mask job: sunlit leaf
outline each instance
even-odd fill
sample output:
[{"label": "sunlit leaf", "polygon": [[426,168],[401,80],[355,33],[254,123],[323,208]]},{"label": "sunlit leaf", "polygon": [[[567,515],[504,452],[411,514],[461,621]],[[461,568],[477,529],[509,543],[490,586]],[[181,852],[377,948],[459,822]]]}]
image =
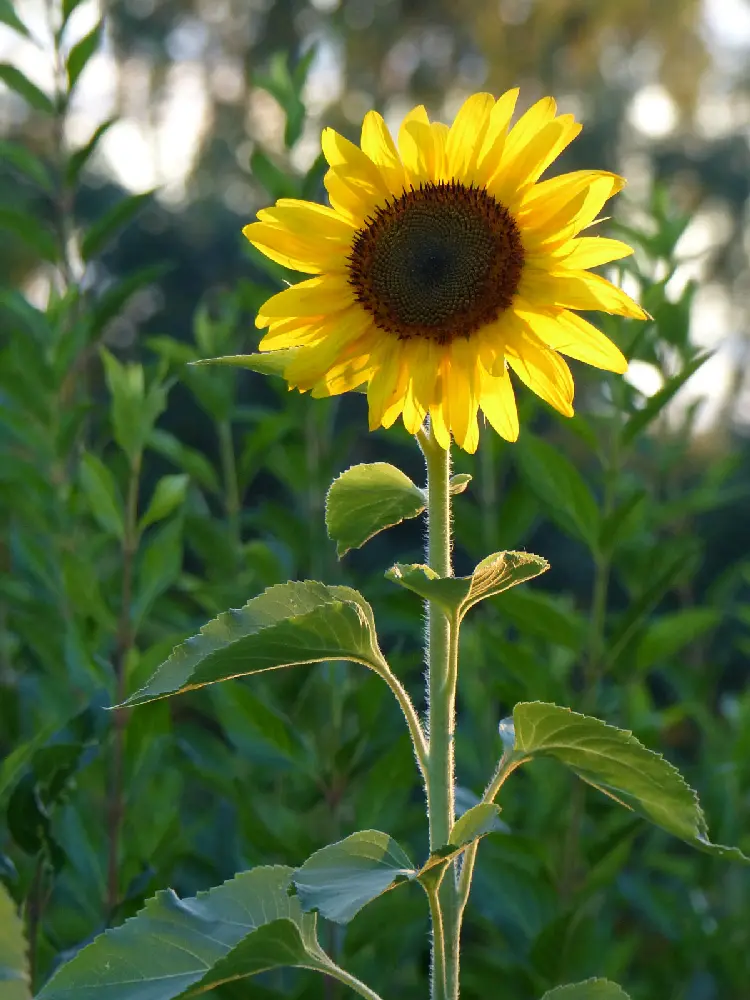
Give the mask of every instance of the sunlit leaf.
[{"label": "sunlit leaf", "polygon": [[556,987],[543,995],[542,1000],[629,1000],[628,995],[616,984],[604,979],[590,979],[583,982]]},{"label": "sunlit leaf", "polygon": [[499,822],[500,807],[494,803],[484,803],[480,802],[463,813],[454,824],[449,837],[449,844],[456,847],[462,847],[487,834],[504,829],[503,825]]},{"label": "sunlit leaf", "polygon": [[23,924],[14,903],[0,881],[0,1000],[31,1000],[31,996],[27,958],[27,945],[24,937]]},{"label": "sunlit leaf", "polygon": [[33,108],[48,114],[53,114],[55,109],[52,100],[38,87],[34,84],[19,70],[10,63],[0,63],[0,78],[7,86],[18,94]]},{"label": "sunlit leaf", "polygon": [[483,599],[495,596],[546,571],[550,566],[545,559],[526,552],[501,552],[489,556],[479,563],[471,576],[442,578],[424,564],[397,564],[385,573],[386,577],[396,583],[441,606],[448,615],[462,619],[469,609]]},{"label": "sunlit leaf", "polygon": [[291,877],[304,910],[317,910],[326,918],[339,923],[347,923],[367,904],[402,879],[413,879],[417,874],[410,860],[398,843],[388,835],[373,829],[355,833],[314,853]]},{"label": "sunlit leaf", "polygon": [[181,901],[171,889],[157,893],[135,917],[97,937],[57,971],[38,995],[38,1000],[78,1000],[87,995],[100,1000],[165,1000],[207,992],[212,985],[241,979],[282,965],[324,970],[330,963],[316,940],[316,915],[302,913],[298,899],[287,893],[292,869],[280,866],[255,868],[239,875],[220,886]]},{"label": "sunlit leaf", "polygon": [[270,588],[240,609],[226,612],[204,626],[198,634],[176,648],[168,660],[163,663],[145,687],[131,696],[125,704],[135,705],[211,683],[286,666],[340,659],[357,661],[378,670],[383,669],[383,660],[377,645],[371,607],[357,592],[348,587],[330,586],[308,581],[282,584]]},{"label": "sunlit leaf", "polygon": [[615,728],[601,721],[552,704],[533,702],[517,704],[513,712],[515,735],[514,755],[521,761],[540,756],[552,756],[567,766],[586,782],[675,836],[706,852],[734,861],[750,863],[738,848],[713,845],[709,840],[706,822],[696,794],[686,783],[676,768],[659,754],[646,748],[629,732]]},{"label": "sunlit leaf", "polygon": [[393,465],[380,462],[354,466],[343,473],[331,484],[326,499],[326,523],[329,536],[337,542],[337,553],[340,557],[353,548],[358,548],[380,531],[421,514],[425,507],[425,494],[406,475]]}]

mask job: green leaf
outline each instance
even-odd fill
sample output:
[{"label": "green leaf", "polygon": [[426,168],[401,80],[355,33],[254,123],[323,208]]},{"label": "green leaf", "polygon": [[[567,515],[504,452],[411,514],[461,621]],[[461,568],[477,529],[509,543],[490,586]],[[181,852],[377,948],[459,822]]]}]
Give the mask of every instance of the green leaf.
[{"label": "green leaf", "polygon": [[115,440],[133,464],[138,459],[153,429],[154,424],[166,405],[168,387],[155,380],[147,389],[142,365],[133,363],[123,364],[103,347],[100,352],[103,360],[106,381],[112,397],[111,419]]},{"label": "green leaf", "polygon": [[11,89],[21,96],[31,107],[48,114],[53,114],[55,110],[52,100],[39,88],[34,84],[19,70],[14,66],[8,63],[0,63],[0,79]]},{"label": "green leaf", "polygon": [[125,704],[136,705],[215,682],[282,667],[331,660],[354,660],[381,672],[385,665],[377,644],[372,610],[362,596],[350,588],[307,581],[273,586],[238,610],[230,610],[205,625],[198,634],[177,647],[145,686],[129,698]]},{"label": "green leaf", "polygon": [[287,894],[292,869],[281,866],[267,866],[247,871],[215,888],[181,901],[172,890],[158,892],[135,917],[99,936],[56,972],[36,1000],[80,1000],[84,995],[103,1000],[163,1000],[206,993],[212,985],[229,982],[282,966],[294,966],[325,971],[331,964],[316,940],[316,915],[302,913],[298,899]]},{"label": "green leaf", "polygon": [[7,163],[48,193],[53,190],[53,184],[46,167],[41,159],[24,146],[9,140],[0,140],[0,162]]},{"label": "green leaf", "polygon": [[545,993],[541,1000],[629,1000],[628,995],[616,984],[605,979],[590,979],[586,981],[557,987]]},{"label": "green leaf", "polygon": [[19,916],[14,903],[4,886],[0,882],[0,1000],[31,1000],[30,981],[27,962],[27,948],[23,930],[23,924]]},{"label": "green leaf", "polygon": [[113,476],[99,457],[92,453],[85,453],[81,460],[79,476],[81,487],[88,502],[92,514],[102,529],[109,534],[121,540],[124,534],[124,525],[122,505]]},{"label": "green leaf", "polygon": [[719,623],[721,615],[717,609],[707,608],[688,608],[681,611],[659,617],[649,623],[635,650],[635,663],[638,670],[646,670],[658,662],[666,660],[690,643],[695,641]]},{"label": "green leaf", "polygon": [[135,215],[153,195],[153,190],[129,196],[120,200],[99,219],[95,222],[84,236],[81,243],[81,253],[84,261],[89,261],[102,252],[119,231],[127,225]]},{"label": "green leaf", "polygon": [[398,843],[388,835],[374,830],[368,830],[355,833],[314,853],[291,877],[304,911],[318,910],[324,917],[338,923],[347,923],[368,903],[389,889],[400,879],[414,879],[417,873],[408,857]]},{"label": "green leaf", "polygon": [[283,198],[299,198],[299,182],[276,165],[262,150],[256,149],[251,156],[250,163],[251,174],[263,186],[273,201]]},{"label": "green leaf", "polygon": [[673,766],[660,755],[644,747],[630,732],[618,729],[601,721],[552,704],[533,702],[517,704],[513,712],[515,739],[514,756],[523,761],[536,756],[552,756],[568,767],[586,782],[668,832],[702,850],[734,861],[750,863],[740,850],[710,843],[705,819],[696,795]]},{"label": "green leaf", "polygon": [[271,352],[247,355],[233,355],[199,360],[191,363],[195,366],[206,365],[219,365],[245,368],[262,374],[273,375],[284,377],[284,373],[289,362],[295,357],[300,348],[291,348]]},{"label": "green leaf", "polygon": [[0,0],[0,22],[5,24],[28,38],[31,38],[30,32],[24,23],[18,16],[10,0]]},{"label": "green leaf", "polygon": [[66,69],[69,91],[73,90],[77,81],[89,60],[99,47],[103,26],[100,21],[91,31],[72,47],[66,62]]},{"label": "green leaf", "polygon": [[517,455],[522,476],[555,521],[566,531],[580,538],[590,547],[595,547],[599,534],[599,509],[587,483],[572,463],[556,448],[547,442],[535,437],[527,435],[518,446]]},{"label": "green leaf", "polygon": [[0,227],[15,234],[43,260],[54,262],[58,259],[58,247],[56,239],[53,233],[37,219],[29,213],[5,207],[0,207]]},{"label": "green leaf", "polygon": [[46,726],[33,736],[29,741],[19,744],[0,763],[0,803],[2,803],[7,793],[13,788],[24,769],[38,749],[50,738],[60,725],[59,720]]},{"label": "green leaf", "polygon": [[678,373],[667,380],[659,391],[649,398],[645,405],[632,416],[625,425],[622,432],[622,443],[627,446],[654,420],[690,377],[698,371],[711,356],[713,352],[708,351],[700,353]]},{"label": "green leaf", "polygon": [[404,473],[390,464],[380,463],[356,465],[343,473],[331,484],[326,499],[326,523],[329,536],[337,542],[337,553],[339,558],[351,549],[360,547],[376,534],[407,519],[418,516],[425,508],[425,494]]},{"label": "green leaf", "polygon": [[463,847],[484,835],[504,829],[499,821],[500,807],[494,803],[484,803],[480,802],[463,813],[454,824],[449,837],[449,844],[454,847]]},{"label": "green leaf", "polygon": [[189,476],[182,474],[164,475],[158,482],[148,508],[140,520],[139,527],[141,531],[150,525],[165,518],[175,511],[184,502],[189,482]]},{"label": "green leaf", "polygon": [[136,627],[145,617],[156,599],[176,582],[181,571],[183,555],[183,528],[182,519],[179,515],[162,526],[142,544],[140,552],[136,578],[135,598],[132,611],[133,622]]},{"label": "green leaf", "polygon": [[428,566],[421,564],[397,564],[385,573],[386,578],[441,606],[446,613],[460,621],[471,607],[484,599],[495,596],[546,571],[550,565],[544,558],[523,552],[502,552],[490,555],[479,563],[470,577],[441,578]]},{"label": "green leaf", "polygon": [[65,170],[65,177],[67,185],[73,187],[82,169],[95,150],[99,142],[103,136],[115,122],[116,118],[111,118],[101,123],[95,130],[88,142],[70,154]]}]

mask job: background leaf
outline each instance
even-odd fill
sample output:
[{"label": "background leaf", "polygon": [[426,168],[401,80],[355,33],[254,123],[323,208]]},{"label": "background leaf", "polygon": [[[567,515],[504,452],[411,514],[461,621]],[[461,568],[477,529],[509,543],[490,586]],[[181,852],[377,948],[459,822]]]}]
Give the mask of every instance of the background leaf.
[{"label": "background leaf", "polygon": [[627,994],[616,984],[604,979],[591,979],[584,982],[557,987],[545,993],[541,1000],[629,1000]]},{"label": "background leaf", "polygon": [[1,882],[0,885],[0,999],[5,1000],[31,1000],[31,995],[27,962],[27,947],[23,930],[23,925],[14,903]]}]

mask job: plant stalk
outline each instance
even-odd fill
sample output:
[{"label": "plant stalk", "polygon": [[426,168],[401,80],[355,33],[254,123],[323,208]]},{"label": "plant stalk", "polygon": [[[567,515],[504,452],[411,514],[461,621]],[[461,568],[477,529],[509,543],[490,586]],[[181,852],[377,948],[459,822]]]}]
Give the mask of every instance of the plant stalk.
[{"label": "plant stalk", "polygon": [[[429,737],[427,775],[430,851],[434,852],[448,843],[455,816],[454,741],[458,640],[458,625],[438,606],[427,602],[427,672]],[[459,923],[455,865],[451,865],[430,901],[433,934],[431,980],[432,1000],[457,1000],[459,987]],[[427,561],[430,567],[441,577],[452,576],[451,556],[452,538],[449,483],[450,475],[450,456],[448,451],[440,447],[431,428],[417,437],[424,454],[427,469],[428,517]]]}]

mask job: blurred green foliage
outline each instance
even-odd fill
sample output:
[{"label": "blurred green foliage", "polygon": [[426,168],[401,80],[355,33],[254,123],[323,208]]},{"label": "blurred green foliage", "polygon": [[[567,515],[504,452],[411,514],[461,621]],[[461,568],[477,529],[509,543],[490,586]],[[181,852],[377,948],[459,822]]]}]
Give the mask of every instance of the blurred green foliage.
[{"label": "blurred green foliage", "polygon": [[[272,379],[226,369],[189,368],[192,359],[247,350],[256,308],[290,273],[239,247],[238,216],[221,202],[221,188],[236,179],[243,101],[221,105],[191,183],[206,198],[172,214],[146,197],[96,185],[89,161],[106,128],[72,149],[62,139],[70,94],[96,46],[97,33],[68,48],[58,23],[57,91],[50,96],[6,66],[1,78],[35,113],[2,141],[0,331],[0,878],[23,913],[34,988],[95,933],[133,913],[159,887],[187,895],[258,863],[298,864],[326,843],[373,825],[424,856],[423,815],[411,749],[397,709],[374,676],[341,663],[274,673],[116,714],[105,709],[141,685],[175,645],[214,615],[289,577],[353,583],[373,602],[388,660],[420,703],[420,609],[381,575],[395,559],[419,560],[422,541],[418,522],[405,523],[339,563],[324,530],[324,500],[329,481],[355,461],[392,460],[421,483],[419,454],[403,431],[367,435],[363,399],[309,401]],[[697,407],[666,408],[683,383],[706,359],[687,338],[693,285],[674,294],[675,248],[690,219],[657,188],[643,225],[619,224],[639,251],[624,267],[654,320],[646,325],[611,319],[605,330],[629,355],[658,369],[663,388],[648,400],[624,380],[577,369],[577,417],[564,422],[524,394],[521,441],[512,447],[485,430],[477,459],[457,455],[457,470],[475,478],[456,503],[457,569],[464,572],[489,551],[527,548],[551,559],[545,579],[486,605],[464,628],[457,766],[465,808],[475,802],[501,749],[497,724],[518,701],[544,699],[608,718],[675,762],[701,795],[715,840],[750,847],[750,694],[747,688],[750,611],[747,448],[727,434],[696,447]],[[484,839],[464,937],[463,996],[531,1000],[559,982],[603,974],[622,983],[635,1000],[740,1000],[750,979],[750,878],[747,871],[694,853],[539,762],[512,779],[502,803],[507,832]],[[679,38],[698,49],[695,3],[680,3],[681,19],[663,18],[643,3],[587,5],[561,2],[498,34],[484,4],[411,6],[402,37],[435,19],[455,41],[442,71],[422,60],[413,87],[434,96],[482,36],[498,88],[527,75],[585,91],[592,106],[605,100],[584,70],[614,27],[625,47],[654,33],[674,55]],[[247,87],[264,88],[283,106],[286,148],[271,156],[257,143],[246,175],[254,198],[320,197],[320,164],[295,174],[287,158],[305,123],[301,89],[308,63],[278,57],[257,67],[260,51],[289,47],[303,7],[277,1],[249,43],[236,26],[253,22],[257,5],[228,5],[214,26],[242,62]],[[379,898],[344,930],[324,923],[320,940],[344,965],[388,996],[424,995],[427,981],[427,919],[416,888]],[[367,33],[349,22],[368,5],[347,3],[330,16],[348,26],[352,90],[388,100],[395,86],[386,73],[395,4],[375,5]],[[168,41],[190,13],[175,3],[117,5],[107,27],[120,58],[151,46],[163,81]],[[340,997],[344,987],[285,970],[243,986],[242,997]],[[736,163],[711,172],[719,153],[702,172],[706,185],[745,197]],[[680,100],[689,104],[697,74],[666,58]],[[603,143],[609,119],[600,117],[582,157]],[[612,107],[621,112],[627,85],[610,81]],[[565,56],[560,73],[548,53]]]}]

